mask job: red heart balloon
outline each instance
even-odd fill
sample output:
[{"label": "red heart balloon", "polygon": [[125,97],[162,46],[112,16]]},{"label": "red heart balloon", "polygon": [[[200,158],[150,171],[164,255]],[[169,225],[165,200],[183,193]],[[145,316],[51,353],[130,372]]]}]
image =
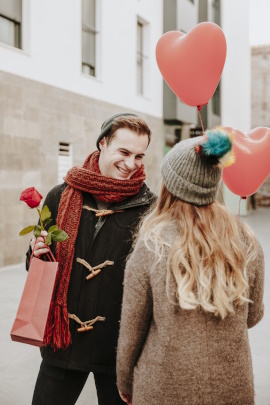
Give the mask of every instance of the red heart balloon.
[{"label": "red heart balloon", "polygon": [[174,93],[185,103],[191,106],[201,106],[208,103],[209,100],[213,95],[218,84],[224,65],[226,57],[226,40],[223,32],[219,26],[210,22],[204,22],[197,25],[187,34],[177,31],[171,31],[164,34],[159,40],[156,47],[156,58],[158,66],[163,77]]},{"label": "red heart balloon", "polygon": [[224,129],[233,133],[233,149],[236,159],[234,164],[223,169],[223,180],[226,185],[233,193],[243,197],[251,195],[255,193],[266,179],[270,173],[270,129],[265,127],[259,127],[254,129],[247,133],[243,133],[237,129],[229,127],[225,127]]}]

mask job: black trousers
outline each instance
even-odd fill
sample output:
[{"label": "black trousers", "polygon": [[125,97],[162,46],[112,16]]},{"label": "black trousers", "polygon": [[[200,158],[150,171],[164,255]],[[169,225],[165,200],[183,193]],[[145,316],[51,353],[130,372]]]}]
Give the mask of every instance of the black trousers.
[{"label": "black trousers", "polygon": [[[32,405],[74,405],[79,397],[88,377],[89,373],[75,370],[68,370],[49,365],[42,361],[37,379],[32,401]],[[116,376],[111,374],[94,373],[94,376],[99,405],[123,405],[124,403],[120,398],[116,384]],[[89,405],[91,405],[90,400],[89,401]]]}]

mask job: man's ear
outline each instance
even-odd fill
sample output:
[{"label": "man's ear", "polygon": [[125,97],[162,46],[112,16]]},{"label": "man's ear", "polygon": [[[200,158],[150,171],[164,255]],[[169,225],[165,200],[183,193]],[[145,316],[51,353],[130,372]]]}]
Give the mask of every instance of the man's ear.
[{"label": "man's ear", "polygon": [[106,146],[106,140],[104,136],[99,143],[100,150],[104,149],[105,144]]}]

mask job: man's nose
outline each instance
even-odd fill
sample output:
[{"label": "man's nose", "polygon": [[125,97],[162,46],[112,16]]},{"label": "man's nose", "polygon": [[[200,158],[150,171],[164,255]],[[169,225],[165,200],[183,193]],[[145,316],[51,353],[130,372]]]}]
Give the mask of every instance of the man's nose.
[{"label": "man's nose", "polygon": [[135,157],[133,156],[128,156],[130,157],[126,157],[125,162],[125,166],[126,166],[128,170],[132,170],[136,168],[135,159]]}]

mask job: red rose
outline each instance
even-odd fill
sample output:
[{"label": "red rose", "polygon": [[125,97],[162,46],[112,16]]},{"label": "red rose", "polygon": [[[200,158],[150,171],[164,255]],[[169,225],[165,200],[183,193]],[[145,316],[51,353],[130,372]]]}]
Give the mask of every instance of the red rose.
[{"label": "red rose", "polygon": [[43,197],[42,196],[34,187],[30,187],[23,191],[20,197],[20,200],[26,202],[27,205],[31,208],[36,208],[40,203]]}]

